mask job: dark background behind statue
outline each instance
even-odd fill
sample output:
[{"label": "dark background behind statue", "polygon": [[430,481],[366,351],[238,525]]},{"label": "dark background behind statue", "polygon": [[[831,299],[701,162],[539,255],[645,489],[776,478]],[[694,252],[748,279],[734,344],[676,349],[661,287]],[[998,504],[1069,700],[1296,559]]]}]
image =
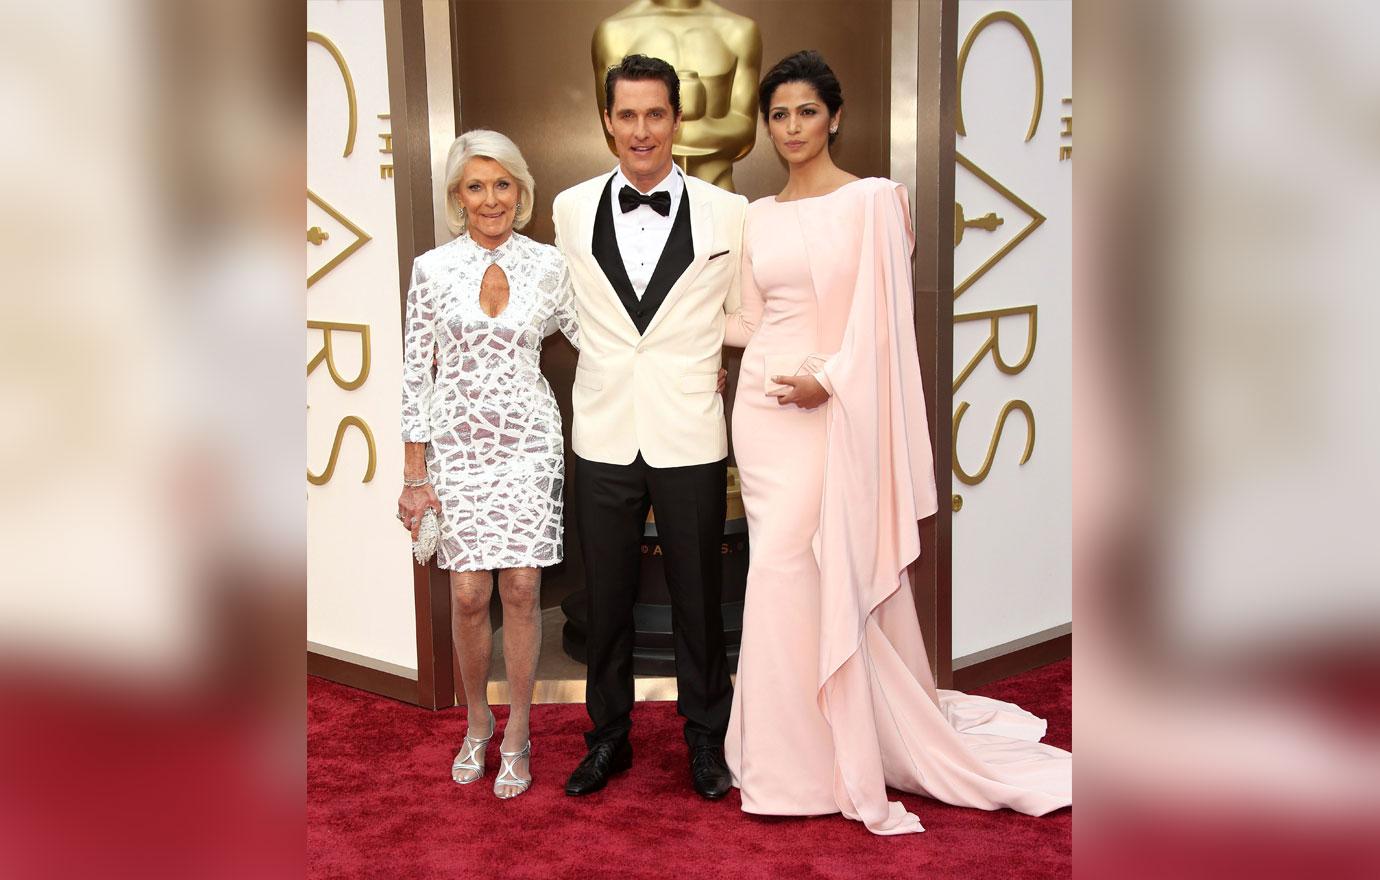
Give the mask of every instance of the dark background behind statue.
[{"label": "dark background behind statue", "polygon": [[[552,243],[551,203],[560,190],[614,168],[617,160],[605,144],[594,87],[590,40],[599,22],[628,5],[624,2],[547,0],[452,0],[457,120],[461,129],[490,128],[510,136],[524,153],[537,184],[532,224],[522,232],[539,241]],[[753,18],[762,30],[762,72],[784,56],[807,47],[821,51],[842,81],[845,99],[844,120],[834,150],[839,166],[862,177],[887,176],[890,138],[889,56],[890,3],[883,0],[860,2],[757,2],[722,2],[730,11]],[[751,201],[778,192],[786,181],[786,169],[770,144],[759,118],[755,148],[734,167],[737,190]],[[561,408],[567,447],[567,472],[573,474],[570,451],[570,391],[577,355],[560,335],[549,338],[541,362]],[[566,562],[544,574],[541,605],[548,609],[584,585],[575,518],[566,517]],[[724,399],[731,404],[738,367],[737,350],[728,349],[729,386]]]}]

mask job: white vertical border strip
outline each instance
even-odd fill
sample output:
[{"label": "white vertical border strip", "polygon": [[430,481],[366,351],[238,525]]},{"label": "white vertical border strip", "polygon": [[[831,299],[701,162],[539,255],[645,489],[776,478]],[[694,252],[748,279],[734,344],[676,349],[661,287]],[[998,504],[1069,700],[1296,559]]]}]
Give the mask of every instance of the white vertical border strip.
[{"label": "white vertical border strip", "polygon": [[[889,178],[905,185],[908,192],[915,193],[917,186],[918,76],[917,66],[919,9],[917,0],[893,0],[891,12],[890,95],[890,139]],[[916,209],[916,200],[911,198],[912,215]]]},{"label": "white vertical border strip", "polygon": [[[432,179],[438,191],[444,179],[448,149],[459,132],[455,113],[450,8],[450,0],[422,0],[428,111],[428,122],[432,175]],[[453,239],[445,219],[443,197],[433,197],[433,216],[435,227],[435,240],[438,246]]]}]

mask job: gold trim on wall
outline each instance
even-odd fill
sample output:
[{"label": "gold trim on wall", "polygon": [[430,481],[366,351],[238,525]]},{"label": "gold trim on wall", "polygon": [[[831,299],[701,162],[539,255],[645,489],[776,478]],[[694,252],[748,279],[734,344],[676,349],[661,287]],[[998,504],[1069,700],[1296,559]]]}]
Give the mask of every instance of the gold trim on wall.
[{"label": "gold trim on wall", "polygon": [[917,183],[918,95],[919,8],[916,3],[893,0],[891,11],[890,108],[889,178],[903,184],[911,195],[912,222],[915,222]]},{"label": "gold trim on wall", "polygon": [[338,47],[328,38],[317,32],[308,31],[307,41],[316,43],[324,47],[332,55],[341,73],[345,86],[348,105],[348,125],[346,141],[343,156],[348,158],[353,151],[357,132],[357,102],[355,86],[348,65]]}]

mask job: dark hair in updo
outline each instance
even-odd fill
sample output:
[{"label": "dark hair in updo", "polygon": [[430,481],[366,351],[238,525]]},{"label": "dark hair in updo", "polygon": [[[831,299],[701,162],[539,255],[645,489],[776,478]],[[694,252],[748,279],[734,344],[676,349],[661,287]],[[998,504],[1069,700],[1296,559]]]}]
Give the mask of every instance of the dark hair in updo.
[{"label": "dark hair in updo", "polygon": [[[782,59],[767,72],[759,86],[759,105],[763,121],[767,122],[772,99],[777,88],[792,81],[808,83],[827,107],[830,119],[837,114],[843,103],[841,87],[835,74],[816,50],[803,50]],[[831,133],[828,140],[832,144],[837,135]]]},{"label": "dark hair in updo", "polygon": [[624,57],[619,64],[611,67],[606,71],[605,82],[605,111],[612,115],[615,84],[621,80],[637,81],[658,80],[665,84],[671,106],[675,115],[680,116],[682,112],[679,79],[675,69],[662,59],[639,54],[631,54]]}]

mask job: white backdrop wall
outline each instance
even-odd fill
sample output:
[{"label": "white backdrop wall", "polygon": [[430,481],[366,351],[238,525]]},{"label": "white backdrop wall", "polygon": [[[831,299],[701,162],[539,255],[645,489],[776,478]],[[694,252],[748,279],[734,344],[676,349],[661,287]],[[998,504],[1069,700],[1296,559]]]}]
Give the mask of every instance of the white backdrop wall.
[{"label": "white backdrop wall", "polygon": [[[308,473],[323,476],[342,422],[349,417],[360,420],[345,427],[333,473],[323,485],[308,484],[308,642],[415,670],[416,636],[408,536],[394,517],[402,470],[402,446],[398,427],[401,350],[394,182],[380,166],[392,165],[385,134],[390,132],[389,108],[383,0],[317,1],[307,3],[308,30],[327,39],[341,52],[356,95],[356,132],[352,152],[344,157],[350,118],[345,77],[332,53],[321,43],[307,40],[308,106],[308,188],[371,238],[307,288],[306,363],[322,350],[325,333],[310,321],[368,325],[369,371],[363,383],[349,390],[361,373],[363,349],[361,333],[334,331],[333,357],[341,382],[333,378],[326,362],[319,363],[308,376]],[[316,228],[330,236],[319,244],[307,243],[306,274],[316,273],[357,238],[346,224],[309,198],[307,209],[308,232]],[[369,445],[360,424],[366,425],[374,446],[372,478],[365,480],[370,464]]]},{"label": "white backdrop wall", "polygon": [[[979,169],[976,173],[960,161],[956,170],[955,196],[968,222],[994,213],[1003,221],[993,229],[968,226],[955,252],[955,290],[1033,222],[1023,203],[1046,218],[955,299],[954,372],[955,382],[991,335],[990,311],[1025,308],[998,319],[1001,361],[1017,367],[1027,354],[1032,311],[1036,333],[1029,362],[1016,373],[1002,372],[987,352],[954,393],[955,415],[968,404],[953,438],[957,459],[953,491],[963,500],[953,524],[953,656],[958,658],[1071,622],[1071,391],[1072,157],[1060,151],[1071,146],[1072,88],[1072,4],[1063,0],[962,0],[959,9],[959,48],[988,14],[1005,10],[1026,25],[1040,58],[1035,62],[1025,35],[1015,23],[998,16],[977,33],[961,71],[961,110],[966,133],[956,137],[956,151]],[[1043,75],[1043,95],[1036,133],[1026,141],[1035,105],[1037,63]],[[982,475],[992,438],[999,437],[990,468]],[[1020,463],[1033,427],[1035,442],[1026,463]],[[960,480],[959,469],[981,482],[971,486]],[[998,430],[1003,409],[1010,411]]]}]

